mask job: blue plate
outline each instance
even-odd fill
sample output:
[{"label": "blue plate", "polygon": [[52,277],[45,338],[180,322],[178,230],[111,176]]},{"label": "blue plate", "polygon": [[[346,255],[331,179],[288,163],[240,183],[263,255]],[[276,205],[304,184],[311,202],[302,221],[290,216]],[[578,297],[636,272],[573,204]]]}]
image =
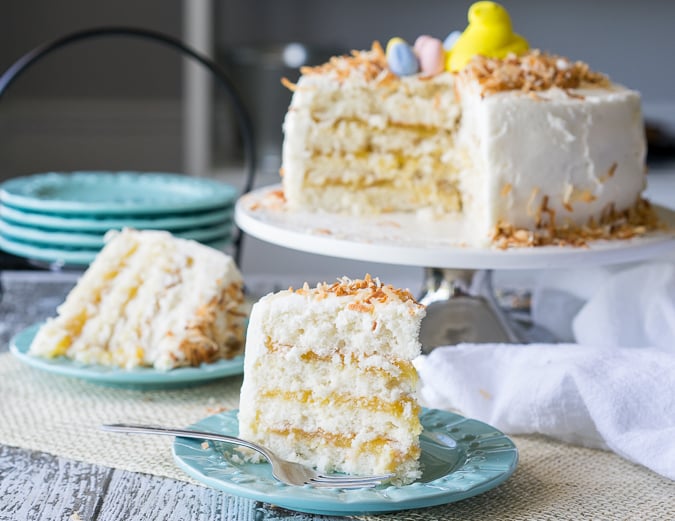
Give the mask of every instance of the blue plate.
[{"label": "blue plate", "polygon": [[[101,249],[104,245],[104,233],[71,232],[43,230],[26,226],[12,224],[0,218],[0,234],[12,240],[40,245],[59,247],[69,247],[95,249]],[[204,242],[229,238],[233,224],[231,221],[210,226],[173,232],[175,237]]]},{"label": "blue plate", "polygon": [[222,360],[209,364],[203,364],[197,367],[183,367],[167,371],[161,371],[151,368],[141,368],[130,370],[98,365],[84,365],[63,357],[48,359],[27,354],[30,346],[41,324],[35,324],[23,330],[13,337],[10,344],[10,352],[19,358],[23,362],[31,366],[51,373],[83,379],[94,383],[120,387],[149,389],[178,387],[203,383],[228,376],[239,375],[243,373],[244,356],[241,355],[230,360]]},{"label": "blue plate", "polygon": [[[99,248],[59,247],[55,245],[44,245],[36,243],[24,242],[15,240],[7,236],[0,234],[0,249],[16,256],[23,257],[30,260],[57,266],[82,267],[86,267],[93,261],[100,250]],[[225,235],[221,238],[216,240],[202,242],[206,245],[222,251],[226,247],[231,244],[230,236]]]},{"label": "blue plate", "polygon": [[171,231],[177,231],[192,228],[213,225],[232,220],[233,206],[221,208],[213,211],[177,215],[173,214],[169,215],[143,217],[122,216],[114,217],[96,216],[86,217],[49,215],[20,210],[0,204],[0,217],[7,222],[19,225],[36,227],[51,230],[91,232],[104,232],[110,229],[119,229],[128,227],[140,230],[149,229],[159,229]]},{"label": "blue plate", "polygon": [[[419,417],[424,429],[421,439],[423,475],[418,481],[406,486],[398,487],[384,485],[373,489],[345,490],[287,486],[273,478],[269,464],[242,464],[237,462],[237,453],[230,445],[209,443],[209,448],[203,448],[200,440],[176,439],[173,446],[174,458],[179,467],[192,477],[205,484],[232,494],[269,503],[292,510],[325,515],[352,515],[405,510],[445,504],[467,498],[488,491],[505,481],[515,470],[519,454],[512,441],[500,431],[484,423],[445,411],[424,409]],[[228,411],[205,418],[190,428],[238,436],[237,411]]]},{"label": "blue plate", "polygon": [[176,213],[219,208],[233,203],[238,195],[237,189],[231,185],[209,179],[174,174],[129,172],[91,172],[58,173],[54,172],[20,177],[8,180],[0,185],[0,203],[17,208],[50,214],[65,215],[148,215],[166,213]]}]

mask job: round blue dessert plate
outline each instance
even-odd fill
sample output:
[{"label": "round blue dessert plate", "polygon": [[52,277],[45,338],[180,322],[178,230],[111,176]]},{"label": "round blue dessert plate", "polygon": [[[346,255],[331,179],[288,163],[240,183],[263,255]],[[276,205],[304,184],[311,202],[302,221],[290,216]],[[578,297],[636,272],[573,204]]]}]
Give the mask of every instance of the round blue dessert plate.
[{"label": "round blue dessert plate", "polygon": [[[29,242],[19,241],[4,235],[0,234],[0,249],[16,256],[27,258],[27,259],[56,266],[79,267],[86,267],[93,261],[101,248],[88,247],[84,248],[76,247],[61,247],[54,245],[47,245]],[[231,242],[230,237],[225,233],[224,237],[211,241],[204,241],[203,244],[221,250],[228,246]]]},{"label": "round blue dessert plate", "polygon": [[124,216],[110,217],[97,215],[89,216],[64,216],[38,213],[21,210],[0,204],[0,217],[5,221],[13,224],[51,230],[86,232],[105,232],[111,229],[120,229],[127,227],[140,230],[155,229],[175,231],[218,224],[231,221],[233,213],[233,205],[210,211],[181,214],[163,214],[159,216],[136,217],[132,216]]},{"label": "round blue dessert plate", "polygon": [[[487,424],[446,411],[423,409],[419,416],[424,430],[420,438],[422,477],[412,484],[400,487],[382,485],[376,488],[351,490],[288,486],[274,479],[268,463],[241,463],[241,455],[230,445],[210,441],[206,449],[200,440],[176,438],[173,445],[174,458],[178,466],[195,479],[209,486],[236,495],[273,504],[290,510],[325,515],[350,515],[389,512],[427,507],[454,502],[486,492],[504,482],[516,469],[519,454],[513,442],[501,432]],[[238,435],[237,411],[228,411],[207,417],[189,427],[229,435]]]},{"label": "round blue dessert plate", "polygon": [[[105,233],[72,232],[43,230],[26,226],[12,224],[0,218],[0,234],[13,240],[57,247],[69,247],[99,249],[103,247],[105,243],[104,239]],[[204,242],[220,239],[225,239],[229,237],[232,226],[232,221],[214,225],[172,232],[175,237]]]},{"label": "round blue dessert plate", "polygon": [[152,389],[188,386],[203,383],[230,376],[243,374],[244,357],[241,355],[230,360],[222,360],[209,364],[203,364],[197,367],[183,367],[166,371],[162,371],[151,368],[141,368],[130,370],[98,365],[86,365],[76,362],[65,357],[58,357],[51,359],[34,356],[28,353],[31,344],[41,324],[35,324],[26,328],[13,337],[10,343],[10,352],[23,362],[35,368],[55,374],[77,378],[94,383],[118,387]]},{"label": "round blue dessert plate", "polygon": [[69,215],[146,215],[170,212],[176,213],[222,207],[233,203],[238,195],[237,189],[230,185],[210,179],[166,173],[84,171],[68,173],[53,172],[13,178],[0,185],[0,202],[9,206],[48,214]]}]

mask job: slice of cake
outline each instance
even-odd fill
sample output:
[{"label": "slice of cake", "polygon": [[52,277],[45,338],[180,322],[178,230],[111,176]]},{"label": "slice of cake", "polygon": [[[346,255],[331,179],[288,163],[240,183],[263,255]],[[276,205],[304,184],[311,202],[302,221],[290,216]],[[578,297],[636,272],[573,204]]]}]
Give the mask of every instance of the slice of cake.
[{"label": "slice of cake", "polygon": [[292,289],[265,296],[253,306],[247,335],[244,380],[241,392],[239,419],[240,436],[268,447],[284,458],[312,466],[324,472],[336,471],[362,475],[394,473],[396,483],[408,483],[419,477],[420,433],[419,408],[416,397],[418,377],[411,361],[420,354],[419,327],[425,312],[408,291],[397,289],[366,276],[363,281],[344,278],[333,284],[322,283],[313,288]]},{"label": "slice of cake", "polygon": [[82,363],[118,366],[127,369],[144,366],[165,370],[181,366],[194,366],[224,358],[231,358],[242,352],[246,316],[244,302],[242,277],[232,258],[222,252],[193,241],[173,237],[170,233],[161,231],[136,231],[129,229],[108,234],[106,244],[58,309],[58,316],[47,321],[38,332],[30,348],[30,354],[46,357],[65,356]]},{"label": "slice of cake", "polygon": [[[287,84],[294,92],[284,123],[282,178],[285,197],[289,210],[374,214],[390,212],[415,212],[425,219],[455,219],[467,233],[457,241],[470,246],[573,243],[596,237],[611,238],[643,233],[656,222],[641,194],[646,186],[645,163],[646,145],[639,93],[621,86],[579,62],[527,48],[527,42],[513,34],[513,46],[490,50],[488,44],[500,25],[484,20],[499,17],[504,27],[511,28],[506,10],[492,2],[477,2],[469,12],[469,25],[455,46],[443,52],[440,40],[421,36],[414,49],[397,37],[389,42],[387,54],[377,42],[370,51],[356,51],[350,56],[335,57],[322,66],[304,68],[297,84]],[[449,66],[428,66],[429,59],[441,60],[444,52]]]}]

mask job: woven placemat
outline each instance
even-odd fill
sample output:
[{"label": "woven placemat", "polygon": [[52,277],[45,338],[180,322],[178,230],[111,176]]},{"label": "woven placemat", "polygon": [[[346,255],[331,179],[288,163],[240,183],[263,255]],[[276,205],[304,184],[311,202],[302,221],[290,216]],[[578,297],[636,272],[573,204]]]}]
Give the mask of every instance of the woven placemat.
[{"label": "woven placemat", "polygon": [[0,443],[12,446],[41,451],[76,460],[135,472],[139,472],[194,482],[174,464],[171,452],[172,438],[159,436],[136,436],[102,432],[98,427],[105,423],[137,423],[184,427],[206,417],[238,406],[241,377],[237,376],[198,386],[153,390],[129,389],[98,385],[74,378],[50,374],[25,365],[9,353],[0,354]]},{"label": "woven placemat", "polygon": [[[97,429],[100,424],[108,422],[131,422],[186,426],[212,414],[237,407],[241,377],[232,377],[196,387],[161,390],[134,390],[106,387],[71,378],[54,375],[26,366],[9,354],[0,354],[0,443],[44,452],[80,461],[186,481],[195,482],[173,464],[170,438],[120,435],[101,432]],[[519,466],[513,476],[499,487],[479,496],[448,505],[381,516],[365,516],[364,519],[386,518],[398,520],[457,519],[469,520],[578,519],[675,519],[675,483],[608,452],[566,445],[535,436],[518,436],[513,438],[520,451]]]}]

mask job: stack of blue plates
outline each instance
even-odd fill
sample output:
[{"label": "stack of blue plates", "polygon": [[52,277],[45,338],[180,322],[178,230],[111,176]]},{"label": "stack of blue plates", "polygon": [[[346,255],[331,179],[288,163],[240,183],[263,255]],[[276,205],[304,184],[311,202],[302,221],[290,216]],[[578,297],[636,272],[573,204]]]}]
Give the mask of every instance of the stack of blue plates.
[{"label": "stack of blue plates", "polygon": [[166,230],[178,237],[195,240],[222,250],[232,242],[234,204],[239,193],[235,187],[215,180],[174,174],[127,172],[73,172],[69,173],[47,173],[14,178],[0,184],[0,249],[17,256],[52,265],[85,266],[91,262],[104,244],[104,235],[108,230],[125,228]]}]

